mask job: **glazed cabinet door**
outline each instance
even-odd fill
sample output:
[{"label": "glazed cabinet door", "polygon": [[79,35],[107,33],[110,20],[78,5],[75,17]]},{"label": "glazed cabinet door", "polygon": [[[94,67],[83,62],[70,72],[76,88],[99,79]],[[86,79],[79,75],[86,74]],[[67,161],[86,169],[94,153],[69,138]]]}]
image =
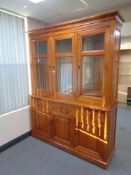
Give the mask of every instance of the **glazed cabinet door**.
[{"label": "glazed cabinet door", "polygon": [[44,96],[50,97],[52,94],[52,75],[51,77],[52,72],[51,67],[52,69],[51,62],[51,57],[50,46],[51,48],[50,42],[50,38],[46,37],[40,37],[42,38],[32,39],[31,42],[31,48],[32,58],[31,62],[32,68],[32,85],[33,95]]},{"label": "glazed cabinet door", "polygon": [[32,133],[36,133],[40,135],[41,136],[50,137],[51,135],[51,116],[48,115],[38,111],[32,109]]},{"label": "glazed cabinet door", "polygon": [[109,51],[110,37],[110,29],[108,28],[103,28],[103,29],[88,31],[90,32],[84,32],[86,31],[79,32],[78,37],[78,88],[78,94],[79,100],[87,100],[87,98],[90,104],[96,103],[96,105],[102,105],[103,100],[107,99],[106,98],[106,87],[108,87],[106,80],[109,75],[110,72],[109,67],[111,67],[111,60],[109,63],[108,61],[110,57]]},{"label": "glazed cabinet door", "polygon": [[66,34],[54,36],[52,39],[53,51],[53,56],[54,72],[53,70],[54,76],[54,93],[55,97],[59,98],[74,98],[76,95],[76,68],[75,68],[77,63],[76,62],[76,35],[73,33],[69,33],[71,34]]}]

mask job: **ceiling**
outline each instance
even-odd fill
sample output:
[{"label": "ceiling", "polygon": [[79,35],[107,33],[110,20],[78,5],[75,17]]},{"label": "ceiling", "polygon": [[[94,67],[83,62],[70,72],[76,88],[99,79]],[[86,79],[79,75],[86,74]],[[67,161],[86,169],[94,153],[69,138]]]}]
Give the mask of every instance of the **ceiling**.
[{"label": "ceiling", "polygon": [[[24,16],[33,18],[37,20],[41,21],[46,24],[53,24],[55,23],[68,21],[74,19],[88,16],[107,11],[112,11],[117,9],[121,11],[122,15],[126,20],[127,21],[131,21],[131,12],[130,14],[131,8],[131,0],[44,0],[44,1],[37,4],[35,4],[28,0],[0,0],[0,8],[8,10]],[[124,11],[122,11],[123,7],[125,7],[128,9],[128,13]],[[83,3],[82,1],[86,2],[87,3]]]}]

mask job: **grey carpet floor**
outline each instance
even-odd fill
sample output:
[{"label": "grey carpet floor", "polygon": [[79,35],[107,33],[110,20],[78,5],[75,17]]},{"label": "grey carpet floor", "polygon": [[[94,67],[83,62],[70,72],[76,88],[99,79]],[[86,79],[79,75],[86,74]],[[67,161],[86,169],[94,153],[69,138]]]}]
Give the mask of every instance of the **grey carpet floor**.
[{"label": "grey carpet floor", "polygon": [[[5,151],[0,154],[0,175],[131,175],[131,131],[126,128],[126,126],[122,127],[122,123],[118,122],[120,125],[117,130],[117,149],[112,161],[107,170],[104,170],[86,161],[68,153],[54,147],[32,137],[29,137],[12,147]],[[123,111],[123,109],[118,109],[118,116],[124,117],[125,114],[129,115],[131,119],[131,110]]]}]

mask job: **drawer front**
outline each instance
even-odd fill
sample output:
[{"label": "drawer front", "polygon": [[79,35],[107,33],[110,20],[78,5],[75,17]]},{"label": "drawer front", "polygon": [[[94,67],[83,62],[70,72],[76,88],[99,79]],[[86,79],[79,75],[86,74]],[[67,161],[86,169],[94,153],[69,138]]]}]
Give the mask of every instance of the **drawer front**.
[{"label": "drawer front", "polygon": [[49,110],[49,114],[53,115],[70,117],[74,116],[75,118],[75,108],[76,110],[75,106],[65,104],[61,103],[49,102],[48,105]]},{"label": "drawer front", "polygon": [[38,98],[31,98],[31,107],[32,107],[42,112],[47,112],[47,105],[48,105],[46,100],[45,100]]}]

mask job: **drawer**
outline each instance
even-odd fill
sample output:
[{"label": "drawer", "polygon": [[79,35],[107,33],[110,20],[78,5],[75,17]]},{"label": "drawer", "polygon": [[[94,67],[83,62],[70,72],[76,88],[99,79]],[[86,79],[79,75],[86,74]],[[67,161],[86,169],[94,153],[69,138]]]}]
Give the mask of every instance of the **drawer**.
[{"label": "drawer", "polygon": [[47,108],[47,101],[39,98],[31,98],[31,107],[32,107],[40,111],[45,112],[46,112]]},{"label": "drawer", "polygon": [[48,106],[49,110],[49,114],[61,116],[75,116],[75,106],[70,105],[61,103],[52,102],[50,101]]}]

